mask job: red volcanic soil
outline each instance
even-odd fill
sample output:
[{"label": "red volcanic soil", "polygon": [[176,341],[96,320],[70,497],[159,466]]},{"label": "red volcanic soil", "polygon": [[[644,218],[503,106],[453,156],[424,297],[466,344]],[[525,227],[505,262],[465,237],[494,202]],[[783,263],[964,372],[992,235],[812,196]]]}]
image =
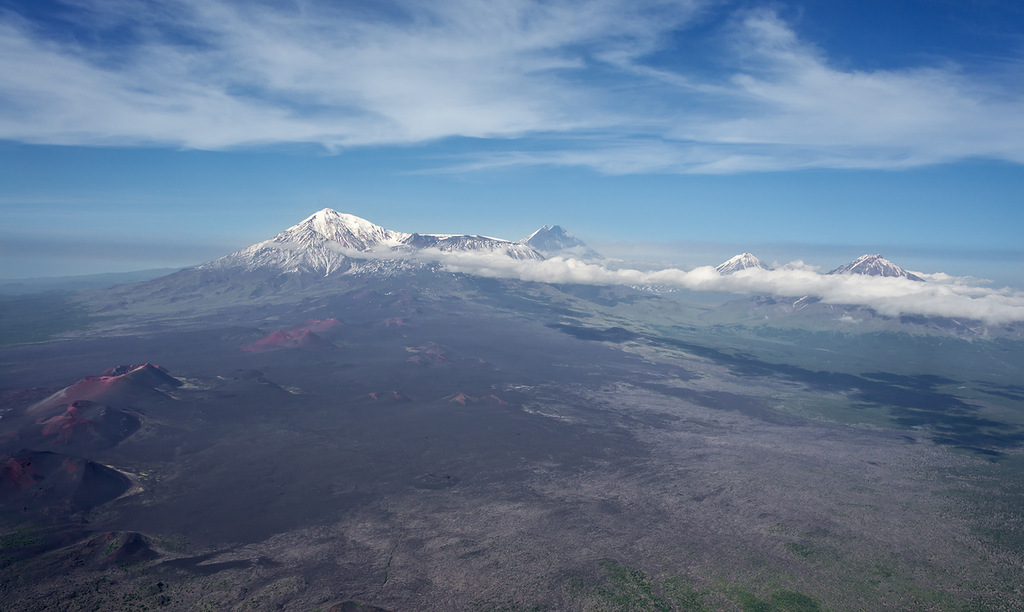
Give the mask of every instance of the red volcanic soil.
[{"label": "red volcanic soil", "polygon": [[40,422],[43,427],[42,432],[44,436],[56,436],[58,441],[67,443],[76,432],[87,435],[94,426],[94,422],[82,416],[84,402],[73,402],[67,406],[65,413],[50,418]]},{"label": "red volcanic soil", "polygon": [[406,350],[417,354],[409,358],[406,361],[418,364],[440,364],[453,362],[444,353],[441,346],[432,342],[423,346],[415,347],[406,347]]},{"label": "red volcanic soil", "polygon": [[115,409],[84,400],[79,400],[57,409],[58,413],[48,417],[42,417],[31,426],[22,430],[23,446],[36,448],[88,450],[112,447],[139,429],[140,423],[137,417]]},{"label": "red volcanic soil", "polygon": [[449,400],[452,402],[458,403],[464,406],[468,403],[476,402],[478,398],[468,395],[462,392],[458,392]]},{"label": "red volcanic soil", "polygon": [[12,455],[0,456],[0,499],[17,491],[25,490],[35,483],[35,470],[31,462]]},{"label": "red volcanic soil", "polygon": [[393,391],[379,392],[370,392],[363,398],[373,404],[385,404],[408,403],[412,401],[411,399],[398,391],[392,390]]},{"label": "red volcanic soil", "polygon": [[254,352],[263,352],[284,349],[323,350],[337,348],[334,344],[322,338],[312,331],[304,329],[294,330],[287,330],[279,329],[262,339],[248,345],[241,347],[241,351]]},{"label": "red volcanic soil", "polygon": [[85,511],[114,499],[129,489],[132,483],[125,475],[97,463],[76,457],[57,453],[23,450],[16,453],[0,457],[0,509],[22,512],[27,509],[33,513],[59,511]]},{"label": "red volcanic soil", "polygon": [[325,332],[345,324],[335,318],[330,318],[328,319],[309,319],[300,326],[294,331],[305,330],[313,332]]},{"label": "red volcanic soil", "polygon": [[451,360],[446,357],[443,353],[440,347],[436,345],[428,345],[424,352],[428,358],[436,362],[450,362]]},{"label": "red volcanic soil", "polygon": [[478,397],[469,395],[463,392],[459,392],[451,396],[447,396],[450,402],[458,403],[464,406],[470,404],[482,402],[490,404],[504,405],[508,405],[508,403],[496,395],[492,394],[485,396]]},{"label": "red volcanic soil", "polygon": [[165,397],[159,390],[177,387],[183,384],[168,374],[163,368],[147,363],[128,366],[119,366],[106,370],[103,375],[86,377],[43,400],[29,409],[29,414],[36,414],[78,401],[89,401],[112,406],[129,406],[134,398]]}]

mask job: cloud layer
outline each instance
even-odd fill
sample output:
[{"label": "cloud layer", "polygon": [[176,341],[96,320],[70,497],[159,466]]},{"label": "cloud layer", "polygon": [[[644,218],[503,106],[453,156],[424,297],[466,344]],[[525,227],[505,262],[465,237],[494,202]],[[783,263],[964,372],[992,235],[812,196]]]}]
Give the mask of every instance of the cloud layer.
[{"label": "cloud layer", "polygon": [[[229,0],[91,0],[72,4],[44,19],[0,10],[0,137],[24,142],[78,145],[152,145],[207,149],[287,143],[315,143],[331,150],[375,145],[416,144],[452,137],[499,139],[502,145],[451,164],[458,171],[535,164],[582,166],[613,174],[647,172],[724,173],[812,168],[903,168],[981,157],[1024,164],[1024,79],[977,76],[951,64],[914,66],[898,70],[839,68],[770,10],[737,12],[710,33],[700,17],[720,9],[712,1],[524,0],[357,3],[242,3]],[[677,52],[673,61],[654,61],[659,53],[672,53],[677,37],[693,37],[718,67],[711,75]]]},{"label": "cloud layer", "polygon": [[1024,292],[980,286],[972,281],[942,274],[923,275],[927,282],[853,274],[829,275],[801,266],[773,270],[749,269],[723,276],[710,266],[700,267],[687,271],[675,268],[647,271],[625,268],[616,269],[601,263],[559,258],[536,261],[519,261],[497,256],[469,253],[424,252],[419,256],[443,263],[449,270],[491,277],[560,284],[655,286],[689,290],[800,297],[811,296],[829,304],[868,306],[886,317],[909,314],[979,320],[990,325],[1024,321]]}]

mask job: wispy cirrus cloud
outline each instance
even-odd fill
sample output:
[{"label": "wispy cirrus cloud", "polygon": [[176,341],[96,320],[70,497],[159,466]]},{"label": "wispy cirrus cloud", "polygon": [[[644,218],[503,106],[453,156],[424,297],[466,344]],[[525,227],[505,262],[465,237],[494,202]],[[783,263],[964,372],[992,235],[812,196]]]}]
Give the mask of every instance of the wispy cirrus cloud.
[{"label": "wispy cirrus cloud", "polygon": [[313,142],[330,148],[423,142],[453,136],[509,138],[526,134],[604,128],[621,120],[592,101],[596,92],[565,73],[584,73],[592,54],[612,50],[629,57],[651,48],[659,35],[684,23],[694,10],[691,2],[627,2],[620,0],[540,3],[524,0],[484,3],[461,0],[369,4],[301,2],[287,8],[222,0],[166,0],[155,2],[86,3],[90,9],[75,11],[92,40],[119,28],[131,31],[130,40],[102,46],[49,36],[27,20],[8,14],[0,28],[0,72],[9,76],[0,87],[8,111],[0,121],[0,136],[23,141],[63,144],[160,144],[209,149],[264,143]]},{"label": "wispy cirrus cloud", "polygon": [[[770,10],[736,12],[726,28],[709,31],[699,17],[706,11],[728,10],[709,0],[626,2],[622,0],[565,0],[541,3],[529,0],[362,3],[300,2],[277,6],[219,0],[137,1],[69,3],[66,15],[44,21],[9,11],[0,15],[0,138],[29,142],[78,145],[149,145],[207,149],[287,143],[314,143],[331,150],[378,145],[419,144],[456,136],[498,141],[439,170],[463,172],[529,165],[580,166],[606,173],[727,173],[815,168],[903,168],[975,158],[1024,163],[1024,80],[974,75],[951,63],[881,70],[840,67]],[[714,74],[699,70],[681,53],[671,62],[653,60],[680,36],[692,38],[717,60]]]}]

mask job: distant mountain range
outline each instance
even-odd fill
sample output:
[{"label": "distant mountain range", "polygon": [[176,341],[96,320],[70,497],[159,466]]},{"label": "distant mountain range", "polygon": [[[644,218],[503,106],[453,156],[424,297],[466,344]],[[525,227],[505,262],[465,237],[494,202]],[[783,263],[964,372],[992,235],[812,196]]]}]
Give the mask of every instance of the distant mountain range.
[{"label": "distant mountain range", "polygon": [[413,258],[419,250],[434,249],[444,252],[465,252],[498,254],[516,260],[532,259],[539,260],[545,257],[528,245],[479,235],[449,235],[406,233],[390,230],[376,225],[362,218],[328,209],[323,209],[270,239],[197,267],[197,271],[215,271],[237,269],[251,271],[271,269],[283,273],[304,273],[325,276],[350,270],[353,259],[392,259]]},{"label": "distant mountain range", "polygon": [[[909,272],[878,254],[865,254],[846,264],[829,271],[828,275],[856,274],[861,275],[895,278],[906,278],[910,280],[924,282],[922,278]],[[724,275],[731,274],[748,269],[761,269],[770,271],[774,269],[750,253],[742,253],[731,258],[716,267],[717,272]]]},{"label": "distant mountain range", "polygon": [[[824,303],[817,297],[807,296],[754,295],[725,303],[701,316],[705,322],[712,323],[784,327],[821,330],[840,328],[848,330],[853,326],[860,327],[859,331],[907,331],[971,337],[988,334],[988,328],[968,319],[958,320],[946,317],[904,316],[896,318],[878,315],[871,307],[854,304],[841,305]],[[865,254],[846,264],[829,271],[825,275],[860,275],[891,278],[903,278],[918,282],[925,282],[922,278],[877,254]],[[773,270],[751,253],[742,253],[720,264],[716,269],[721,274],[726,275],[749,269]]]},{"label": "distant mountain range", "polygon": [[[327,208],[314,214],[270,239],[199,266],[195,270],[201,272],[236,270],[252,271],[271,270],[280,273],[299,273],[327,276],[352,269],[354,260],[418,260],[423,252],[432,250],[443,253],[489,254],[516,260],[541,260],[555,256],[597,259],[602,257],[577,237],[557,225],[542,227],[527,237],[517,242],[479,235],[405,233],[384,228],[364,219]],[[923,280],[878,255],[864,255],[849,263],[833,270],[827,274],[857,274],[888,277],[901,277],[919,281]],[[717,266],[718,273],[729,274],[752,268],[767,270],[773,269],[751,253],[742,253]]]},{"label": "distant mountain range", "polygon": [[[172,270],[157,270],[135,273],[54,279],[24,279],[0,285],[0,293],[31,293],[49,289],[77,289],[108,286],[150,280],[150,286],[164,285],[180,299],[182,291],[216,282],[227,285],[250,285],[253,278],[274,279],[269,290],[306,286],[317,279],[350,273],[389,274],[401,269],[420,268],[431,265],[438,253],[488,255],[520,261],[538,261],[554,257],[599,260],[604,258],[575,235],[558,225],[544,226],[517,242],[480,235],[407,233],[387,229],[362,218],[325,208],[269,239],[203,264],[164,275]],[[916,281],[924,280],[877,254],[866,254],[827,273],[907,278]],[[717,272],[725,276],[747,269],[774,270],[753,254],[744,252],[716,266]]]},{"label": "distant mountain range", "polygon": [[[402,281],[415,278],[443,294],[444,278],[452,276],[442,255],[456,257],[451,263],[470,262],[470,277],[475,264],[487,268],[492,261],[537,262],[554,257],[601,258],[581,240],[559,226],[544,226],[518,242],[478,235],[405,233],[388,229],[358,217],[325,208],[273,237],[207,263],[145,282],[93,293],[89,299],[100,312],[126,311],[134,307],[163,311],[196,308],[201,310],[224,308],[248,299],[254,305],[296,301],[309,290],[332,291],[371,279]],[[827,328],[840,323],[848,329],[853,321],[890,321],[863,305],[842,306],[822,302],[819,297],[795,295],[758,295],[718,305],[704,317],[706,322],[717,324],[816,326]],[[856,275],[907,279],[923,283],[923,279],[876,254],[863,256],[826,274],[831,275]],[[750,270],[773,271],[772,267],[750,253],[741,253],[717,266],[716,271],[723,276]],[[260,344],[254,344],[252,351],[265,350],[273,343],[311,343],[300,331],[284,331]],[[913,325],[934,327],[933,318],[921,317]],[[955,328],[958,335],[963,324],[952,322],[942,328]],[[971,322],[963,332],[974,335]],[[900,323],[882,323],[886,329]],[[857,326],[867,330],[877,324]]]}]

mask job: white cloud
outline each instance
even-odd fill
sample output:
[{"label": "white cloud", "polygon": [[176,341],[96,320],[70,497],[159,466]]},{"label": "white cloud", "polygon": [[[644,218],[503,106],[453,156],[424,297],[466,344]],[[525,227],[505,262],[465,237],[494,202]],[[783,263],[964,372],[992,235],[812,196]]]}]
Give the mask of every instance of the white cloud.
[{"label": "white cloud", "polygon": [[[422,143],[453,136],[504,140],[502,146],[452,163],[457,172],[537,164],[588,167],[604,173],[726,173],[814,168],[902,168],[980,157],[1024,163],[1024,101],[1019,80],[971,75],[950,64],[879,70],[840,69],[769,10],[738,13],[728,35],[695,27],[694,16],[718,4],[712,0],[586,0],[404,1],[362,4],[303,1],[281,6],[217,0],[99,1],[76,3],[73,15],[84,41],[117,39],[111,32],[130,31],[119,43],[99,46],[67,37],[54,37],[9,11],[0,15],[0,138],[38,143],[156,145],[208,149],[279,143],[317,143],[331,150],[359,146]],[[652,52],[665,49],[676,35],[703,39],[727,71],[713,76],[697,71],[682,57],[669,65],[652,63]]]},{"label": "white cloud", "polygon": [[535,282],[597,285],[658,286],[691,290],[800,297],[814,296],[829,304],[865,305],[886,316],[907,314],[972,319],[994,324],[1024,321],[1024,292],[1007,289],[995,289],[972,284],[967,279],[938,274],[931,275],[927,282],[862,275],[824,275],[807,266],[772,270],[748,269],[729,275],[722,275],[709,265],[687,271],[676,268],[645,271],[629,268],[612,268],[602,264],[571,259],[555,258],[539,261],[520,261],[490,254],[433,252],[425,251],[419,257],[443,263],[450,271]]},{"label": "white cloud", "polygon": [[[312,142],[331,147],[422,142],[450,136],[513,137],[535,132],[564,132],[608,126],[615,119],[590,102],[589,90],[558,74],[582,68],[589,52],[613,47],[628,55],[650,47],[659,33],[684,21],[690,12],[689,3],[627,2],[620,0],[539,3],[522,0],[488,3],[463,0],[382,5],[379,12],[343,4],[299,3],[295,10],[216,0],[170,0],[150,4],[93,2],[92,26],[97,32],[112,24],[130,27],[141,40],[115,51],[40,37],[27,23],[12,17],[0,26],[0,72],[6,76],[0,94],[14,111],[0,118],[0,135],[9,139],[60,144],[155,143],[214,149],[255,143]],[[164,32],[173,29],[198,43],[185,44]]]},{"label": "white cloud", "polygon": [[784,264],[779,264],[778,262],[774,262],[771,266],[772,268],[794,270],[801,270],[815,272],[820,272],[821,267],[806,263],[802,260],[794,260]]},{"label": "white cloud", "polygon": [[943,162],[965,157],[988,156],[1024,163],[1024,115],[1021,89],[1010,90],[958,72],[956,66],[945,66],[873,71],[842,70],[831,66],[816,49],[800,41],[789,27],[770,12],[761,11],[748,15],[739,31],[739,56],[745,65],[732,76],[732,95],[749,106],[741,117],[721,118],[707,125],[685,126],[685,135],[698,141],[752,145],[770,144],[793,147],[795,151],[832,157],[828,164],[847,167],[910,166]]}]

